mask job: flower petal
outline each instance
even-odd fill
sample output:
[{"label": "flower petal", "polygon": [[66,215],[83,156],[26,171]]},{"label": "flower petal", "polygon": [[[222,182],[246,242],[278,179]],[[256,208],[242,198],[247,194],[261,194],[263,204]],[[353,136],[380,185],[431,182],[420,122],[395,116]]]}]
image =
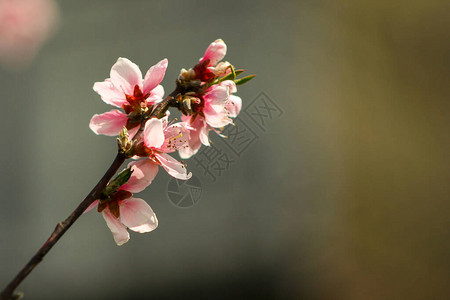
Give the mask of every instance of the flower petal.
[{"label": "flower petal", "polygon": [[228,62],[220,62],[214,67],[208,67],[208,71],[209,70],[215,74],[217,76],[223,76],[227,75],[231,73],[231,69],[230,68],[231,64]]},{"label": "flower petal", "polygon": [[158,149],[159,148],[163,145],[165,138],[163,129],[164,129],[163,125],[163,121],[161,119],[153,118],[152,117],[145,125],[143,136],[145,145],[150,148],[154,148]]},{"label": "flower petal", "polygon": [[98,135],[101,134],[105,135],[112,136],[118,135],[123,128],[126,124],[128,119],[125,114],[118,110],[112,110],[102,114],[95,114],[92,118],[90,122],[89,126],[92,131]]},{"label": "flower petal", "polygon": [[199,137],[199,131],[193,130],[189,132],[188,137],[188,142],[178,149],[179,154],[182,159],[187,159],[196,154],[200,148],[202,144]]},{"label": "flower petal", "polygon": [[229,90],[230,95],[231,93],[235,93],[237,92],[237,88],[235,82],[231,80],[226,80],[222,82],[221,81],[220,86],[227,87]]},{"label": "flower petal", "polygon": [[209,66],[214,66],[225,57],[227,49],[226,45],[222,39],[217,39],[217,40],[210,44],[207,49],[201,61],[203,61],[207,59],[210,59]]},{"label": "flower petal", "polygon": [[162,85],[158,85],[152,90],[150,96],[146,99],[148,104],[149,105],[153,105],[158,103],[162,101],[164,94],[164,89]]},{"label": "flower petal", "polygon": [[217,112],[220,113],[223,109],[225,106],[226,102],[229,97],[229,88],[224,86],[217,86],[210,88],[208,92],[206,93],[204,97],[205,101],[205,108],[211,108]]},{"label": "flower petal", "polygon": [[150,68],[147,72],[144,79],[143,86],[143,93],[145,94],[152,91],[155,88],[160,84],[163,79],[168,65],[168,61],[167,59],[163,59],[155,65]]},{"label": "flower petal", "polygon": [[199,138],[203,145],[208,146],[210,146],[209,137],[208,138],[209,132],[209,127],[210,126],[206,125],[201,128],[200,129],[199,134]]},{"label": "flower petal", "polygon": [[172,157],[168,154],[164,153],[156,153],[155,155],[158,159],[160,161],[161,165],[169,174],[170,175],[178,179],[186,180],[192,177],[192,173],[187,174],[187,171],[185,165],[181,162],[178,161]]},{"label": "flower petal", "polygon": [[134,161],[129,163],[128,166],[132,168],[133,172],[130,178],[127,183],[120,188],[120,189],[132,192],[133,193],[137,193],[142,191],[148,186],[149,186],[158,173],[158,165],[152,161],[148,159],[142,159],[144,160]]},{"label": "flower petal", "polygon": [[116,89],[116,87],[111,83],[110,79],[107,79],[103,82],[96,82],[93,87],[94,91],[98,93],[101,97],[102,100],[106,103],[120,108],[123,104],[127,104],[126,97],[125,99],[125,94],[120,90]]},{"label": "flower petal", "polygon": [[206,123],[210,126],[216,128],[220,128],[232,123],[232,120],[227,116],[229,115],[228,111],[224,108],[219,112],[217,112],[209,107],[205,107],[203,111],[203,112],[205,116]]},{"label": "flower petal", "polygon": [[188,159],[197,153],[201,146],[201,143],[197,143],[196,146],[198,145],[198,147],[192,147],[189,145],[188,145],[185,147],[181,148],[178,150],[179,154],[182,159]]},{"label": "flower petal", "polygon": [[225,107],[230,95],[228,86],[215,86],[210,88],[204,98],[205,100],[205,106],[203,110],[206,122],[212,127],[217,128],[223,127],[231,123],[232,121],[228,116],[228,112]]},{"label": "flower petal", "polygon": [[232,95],[230,95],[225,107],[228,112],[229,112],[229,116],[235,118],[239,113],[241,109],[242,105],[242,101],[240,97]]},{"label": "flower petal", "polygon": [[102,212],[102,214],[107,224],[113,235],[113,237],[117,245],[120,246],[127,242],[128,241],[130,237],[125,225],[122,224],[119,220],[120,219],[115,218],[110,211],[109,208],[105,208]]},{"label": "flower petal", "polygon": [[129,198],[125,200],[119,202],[120,208],[120,218],[122,223],[130,229],[136,232],[143,233],[152,231],[157,228],[158,224],[157,218],[151,207],[143,200],[138,198]]},{"label": "flower petal", "polygon": [[165,140],[164,144],[160,148],[161,152],[170,153],[176,151],[181,147],[186,144],[189,137],[189,132],[192,128],[184,122],[179,122],[169,126],[164,130]]},{"label": "flower petal", "polygon": [[192,116],[186,116],[182,115],[181,119],[187,124],[191,124],[190,125],[189,129],[186,135],[187,142],[181,146],[178,150],[179,154],[182,159],[187,159],[197,153],[200,148],[202,144],[199,137],[201,128],[204,126],[204,122],[202,116],[198,116],[191,125]]},{"label": "flower petal", "polygon": [[112,66],[110,74],[111,82],[119,91],[123,91],[125,94],[132,95],[134,94],[134,89],[136,85],[142,88],[142,74],[138,66],[129,60],[125,58],[119,58],[116,63]]},{"label": "flower petal", "polygon": [[83,214],[88,212],[90,211],[98,205],[99,201],[100,200],[95,200],[92,204],[88,206],[88,207],[83,213]]}]

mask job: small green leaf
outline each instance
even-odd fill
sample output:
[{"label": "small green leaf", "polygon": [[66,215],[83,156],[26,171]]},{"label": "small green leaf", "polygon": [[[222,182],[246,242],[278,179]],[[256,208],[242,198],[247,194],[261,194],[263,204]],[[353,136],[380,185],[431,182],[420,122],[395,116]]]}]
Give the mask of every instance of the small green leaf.
[{"label": "small green leaf", "polygon": [[235,80],[235,84],[237,85],[241,85],[248,82],[249,81],[255,77],[255,75],[251,75]]},{"label": "small green leaf", "polygon": [[236,75],[234,67],[231,65],[230,66],[232,78],[232,80],[235,80],[236,79]]},{"label": "small green leaf", "polygon": [[230,80],[232,78],[233,74],[231,74],[231,73],[227,75],[221,78],[220,78],[218,82],[221,82],[226,80]]},{"label": "small green leaf", "polygon": [[246,70],[240,69],[239,70],[235,70],[234,75],[235,73],[235,77],[233,79],[233,73],[231,73],[221,78],[220,78],[219,82],[221,82],[227,80],[233,80],[239,75],[245,71]]},{"label": "small green leaf", "polygon": [[126,183],[127,183],[131,176],[132,172],[131,168],[127,168],[116,176],[108,185],[104,190],[103,193],[106,197],[113,193],[117,191],[120,187]]}]

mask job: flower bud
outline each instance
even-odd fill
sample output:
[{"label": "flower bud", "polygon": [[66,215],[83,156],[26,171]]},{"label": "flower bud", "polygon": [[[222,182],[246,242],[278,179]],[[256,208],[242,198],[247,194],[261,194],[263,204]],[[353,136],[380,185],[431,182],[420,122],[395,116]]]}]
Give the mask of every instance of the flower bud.
[{"label": "flower bud", "polygon": [[119,138],[117,138],[119,149],[120,152],[124,154],[128,157],[130,157],[132,156],[131,152],[133,144],[133,141],[130,139],[128,131],[126,127],[124,126],[122,130],[119,134]]},{"label": "flower bud", "polygon": [[182,96],[177,99],[180,103],[180,110],[184,115],[192,114],[195,112],[197,107],[201,104],[201,100],[197,97],[188,94]]},{"label": "flower bud", "polygon": [[211,69],[214,74],[219,77],[228,74],[226,73],[230,73],[230,72],[229,68],[233,66],[228,62],[220,62],[216,67],[212,68]]}]

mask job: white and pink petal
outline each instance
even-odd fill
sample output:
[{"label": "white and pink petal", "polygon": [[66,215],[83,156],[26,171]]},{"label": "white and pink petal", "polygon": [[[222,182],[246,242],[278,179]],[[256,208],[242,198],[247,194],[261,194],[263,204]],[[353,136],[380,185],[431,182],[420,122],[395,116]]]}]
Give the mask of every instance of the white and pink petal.
[{"label": "white and pink petal", "polygon": [[168,172],[168,174],[178,179],[186,180],[192,177],[192,173],[187,173],[186,167],[183,163],[178,161],[166,153],[156,153],[155,155],[158,160],[163,168]]},{"label": "white and pink petal", "polygon": [[127,183],[120,188],[121,190],[125,190],[133,193],[137,193],[142,191],[148,186],[149,186],[156,176],[158,172],[158,165],[152,161],[148,159],[142,159],[142,160],[130,162],[127,166],[132,169],[133,173]]},{"label": "white and pink petal", "polygon": [[163,79],[168,65],[168,61],[167,59],[163,59],[148,70],[145,76],[143,84],[143,93],[145,94],[150,92],[160,84]]},{"label": "white and pink petal", "polygon": [[187,128],[189,129],[186,135],[186,143],[181,146],[178,150],[179,154],[182,159],[187,159],[197,153],[200,148],[202,144],[199,136],[201,128],[204,123],[203,118],[199,116],[191,123],[192,116],[186,116],[182,115],[181,118],[185,124],[189,124]]},{"label": "white and pink petal", "polygon": [[188,138],[187,142],[178,149],[179,154],[182,159],[187,159],[196,154],[200,148],[202,144],[200,140],[199,133],[200,131],[193,130],[188,133],[187,139]]},{"label": "white and pink petal", "polygon": [[101,114],[95,114],[91,119],[89,126],[92,131],[98,135],[100,134],[109,136],[113,136],[118,135],[123,128],[126,124],[128,120],[127,115],[118,110],[115,109],[108,112]]},{"label": "white and pink petal", "polygon": [[102,212],[102,214],[105,220],[107,225],[111,231],[113,235],[114,240],[119,247],[128,241],[130,237],[125,225],[117,218],[110,212],[109,208],[105,208]]},{"label": "white and pink petal", "polygon": [[225,110],[225,107],[221,110],[218,112],[214,110],[210,107],[205,107],[203,111],[205,118],[207,124],[212,127],[216,128],[220,128],[232,123],[232,121],[229,117],[229,114],[227,110]]},{"label": "white and pink petal", "polygon": [[209,127],[206,123],[201,129],[200,127],[199,134],[199,138],[202,144],[206,146],[210,146],[209,137]]},{"label": "white and pink petal", "polygon": [[205,52],[204,57],[200,60],[203,61],[209,58],[210,61],[208,66],[214,66],[225,57],[227,49],[226,45],[222,39],[217,39],[217,40],[210,44]]},{"label": "white and pink petal", "polygon": [[230,93],[229,92],[229,88],[224,86],[220,86],[216,85],[216,86],[211,87],[205,95],[204,97],[205,101],[205,106],[207,106],[211,107],[218,112],[224,107],[226,102],[229,97]]},{"label": "white and pink petal", "polygon": [[146,122],[143,134],[144,142],[146,147],[151,148],[160,148],[163,144],[165,140],[164,131],[163,121],[161,119],[153,118]]},{"label": "white and pink petal", "polygon": [[105,81],[101,82],[96,82],[93,87],[93,90],[99,94],[104,102],[110,105],[112,105],[121,108],[122,106],[123,105],[128,103],[123,92],[119,90],[111,83],[110,79],[106,79]]},{"label": "white and pink petal", "polygon": [[237,92],[237,88],[235,82],[231,80],[226,80],[222,82],[219,85],[223,87],[227,87],[229,90],[229,92],[230,94],[235,93]]},{"label": "white and pink petal", "polygon": [[231,73],[231,67],[230,69],[231,64],[228,62],[221,62],[216,65],[218,66],[213,67],[209,67],[207,68],[217,76],[222,76],[227,75]]},{"label": "white and pink petal", "polygon": [[142,74],[138,66],[126,58],[121,57],[117,61],[112,67],[110,74],[110,79],[112,83],[119,91],[123,91],[124,93],[129,95],[133,95],[135,86],[137,85],[142,89]]},{"label": "white and pink petal", "polygon": [[149,105],[153,105],[158,103],[162,101],[164,96],[164,89],[162,85],[158,85],[151,91],[150,95],[146,100],[148,104]]},{"label": "white and pink petal", "polygon": [[99,201],[100,200],[95,200],[92,204],[91,202],[91,206],[90,204],[83,213],[86,213],[90,211],[98,205]]},{"label": "white and pink petal", "polygon": [[242,107],[242,101],[240,97],[232,95],[230,95],[230,96],[225,106],[225,107],[228,112],[230,117],[235,118],[239,113]]},{"label": "white and pink petal", "polygon": [[151,207],[143,200],[138,198],[130,198],[119,202],[120,210],[120,219],[123,224],[130,229],[136,232],[143,233],[152,231],[157,228],[158,224],[157,218]]},{"label": "white and pink petal", "polygon": [[188,125],[184,122],[178,122],[167,127],[164,131],[165,137],[165,143],[161,146],[160,150],[163,152],[168,153],[176,151],[186,143],[188,139],[189,135],[189,131],[194,129]]}]

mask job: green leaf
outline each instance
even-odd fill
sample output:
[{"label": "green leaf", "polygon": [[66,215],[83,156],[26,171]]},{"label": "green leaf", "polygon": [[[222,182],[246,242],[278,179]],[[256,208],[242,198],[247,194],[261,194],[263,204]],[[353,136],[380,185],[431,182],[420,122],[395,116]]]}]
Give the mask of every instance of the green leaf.
[{"label": "green leaf", "polygon": [[103,193],[105,196],[109,196],[111,194],[115,192],[123,185],[128,182],[133,172],[131,168],[127,168],[116,176],[108,185],[104,190]]},{"label": "green leaf", "polygon": [[[220,82],[227,80],[233,80],[239,75],[245,71],[245,70],[242,69],[236,70],[235,71],[234,68],[232,68],[232,73],[229,74],[219,79],[219,83]],[[233,70],[234,70],[234,73],[236,75],[233,75]]]},{"label": "green leaf", "polygon": [[255,75],[251,75],[235,80],[235,84],[237,85],[241,85],[248,82],[249,81],[255,77]]},{"label": "green leaf", "polygon": [[220,82],[227,80],[231,80],[231,79],[233,75],[232,73],[229,74],[219,79],[219,83]]},{"label": "green leaf", "polygon": [[232,78],[232,80],[235,80],[236,79],[236,75],[234,67],[231,65],[230,66]]}]

